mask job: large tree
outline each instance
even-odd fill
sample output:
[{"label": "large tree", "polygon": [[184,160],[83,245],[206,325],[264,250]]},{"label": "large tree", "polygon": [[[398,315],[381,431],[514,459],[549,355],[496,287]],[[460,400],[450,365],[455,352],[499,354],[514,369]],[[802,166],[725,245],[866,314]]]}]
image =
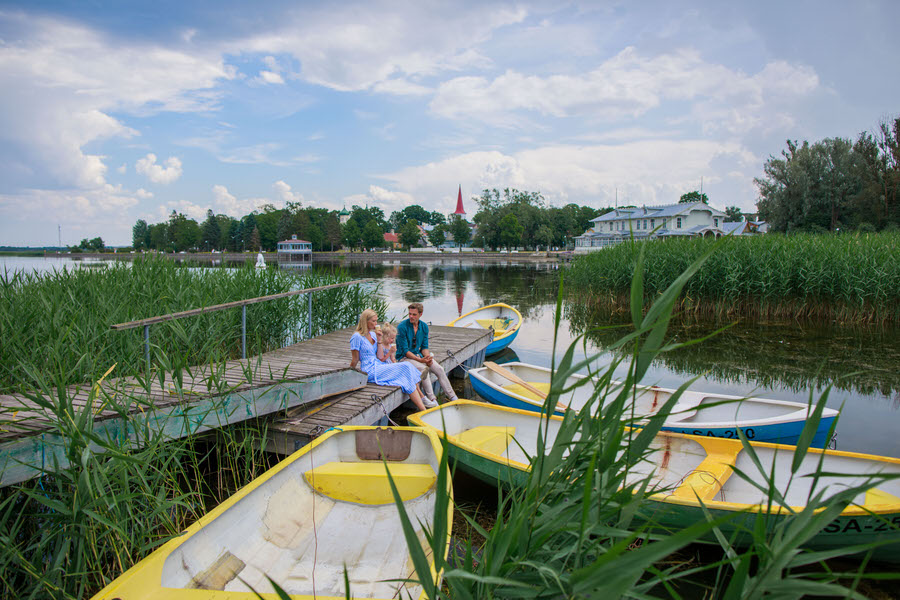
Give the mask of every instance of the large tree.
[{"label": "large tree", "polygon": [[149,227],[146,221],[140,218],[133,227],[132,245],[135,250],[145,249],[149,247],[150,239],[150,232]]},{"label": "large tree", "polygon": [[428,232],[428,240],[431,245],[435,247],[441,246],[446,241],[445,226],[446,225],[441,224],[434,226],[432,230]]},{"label": "large tree", "polygon": [[408,249],[420,246],[420,232],[418,228],[417,223],[414,219],[409,219],[406,223],[401,226],[398,235],[399,240],[402,245]]},{"label": "large tree", "polygon": [[324,243],[328,244],[332,252],[335,246],[339,246],[341,243],[341,239],[342,233],[339,218],[336,213],[332,211],[324,219]]},{"label": "large tree", "polygon": [[169,243],[172,244],[174,251],[184,251],[196,248],[200,241],[201,234],[199,226],[195,220],[173,210],[169,218]]},{"label": "large tree", "polygon": [[455,245],[460,248],[468,244],[471,239],[471,230],[469,225],[464,218],[458,215],[452,215],[450,223],[449,230],[453,237]]},{"label": "large tree", "polygon": [[508,249],[511,249],[519,245],[522,241],[522,236],[524,232],[524,228],[519,224],[518,220],[514,214],[510,213],[501,219],[499,224],[500,236],[500,244]]},{"label": "large tree", "polygon": [[201,227],[201,244],[204,249],[208,251],[220,248],[221,236],[221,232],[218,220],[212,210],[208,208],[207,217]]},{"label": "large tree", "polygon": [[343,244],[352,250],[353,249],[362,246],[362,231],[355,221],[351,220],[343,225],[342,230],[342,240]]},{"label": "large tree", "polygon": [[708,196],[704,193],[695,190],[686,193],[681,196],[678,203],[685,203],[702,202],[705,204],[709,204]]},{"label": "large tree", "polygon": [[414,219],[418,223],[432,224],[431,214],[421,206],[416,204],[407,206],[399,211],[394,211],[391,215],[390,220],[390,224],[395,230],[398,229],[410,219]]},{"label": "large tree", "polygon": [[738,222],[742,221],[743,216],[741,211],[739,207],[735,206],[729,206],[725,208],[726,217],[725,222]]},{"label": "large tree", "polygon": [[368,249],[379,248],[384,247],[385,243],[384,238],[384,232],[374,219],[368,222],[363,229],[362,234],[364,246]]}]

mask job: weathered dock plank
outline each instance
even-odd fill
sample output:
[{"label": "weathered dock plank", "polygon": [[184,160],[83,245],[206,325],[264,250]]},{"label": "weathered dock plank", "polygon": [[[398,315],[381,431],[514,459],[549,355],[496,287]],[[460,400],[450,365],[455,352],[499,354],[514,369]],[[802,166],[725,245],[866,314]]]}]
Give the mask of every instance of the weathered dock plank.
[{"label": "weathered dock plank", "polygon": [[[367,380],[364,374],[350,368],[347,356],[315,364],[300,364],[309,356],[323,357],[317,337],[283,349],[247,359],[229,361],[223,365],[202,365],[176,375],[166,373],[161,386],[158,375],[145,382],[129,377],[105,380],[101,385],[81,384],[65,388],[66,403],[61,407],[55,390],[37,402],[25,395],[5,395],[0,398],[0,487],[21,482],[53,468],[66,466],[67,427],[83,418],[95,436],[124,448],[143,445],[146,433],[174,439],[245,420],[256,418],[363,387]],[[104,451],[101,444],[91,443],[94,451]],[[271,364],[268,359],[270,354],[276,358]]]}]

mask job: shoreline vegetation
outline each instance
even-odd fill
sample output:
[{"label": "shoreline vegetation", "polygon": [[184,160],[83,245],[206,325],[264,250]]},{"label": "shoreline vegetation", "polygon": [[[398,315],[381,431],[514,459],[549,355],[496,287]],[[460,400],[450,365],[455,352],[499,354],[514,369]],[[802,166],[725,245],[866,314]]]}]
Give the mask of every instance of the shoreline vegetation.
[{"label": "shoreline vegetation", "polygon": [[[808,594],[863,598],[859,588],[892,575],[865,560],[838,565],[826,562],[844,552],[809,553],[797,548],[852,500],[853,491],[812,499],[809,506],[771,534],[759,526],[748,549],[735,548],[723,537],[711,546],[704,563],[672,554],[716,530],[716,522],[699,523],[681,532],[658,531],[645,521],[645,482],[625,481],[677,396],[637,435],[625,435],[621,425],[629,395],[658,354],[667,350],[666,330],[680,290],[673,288],[657,296],[646,314],[634,305],[634,330],[615,345],[630,343],[630,373],[611,410],[573,414],[545,456],[538,454],[525,489],[498,491],[498,510],[489,530],[463,513],[484,546],[464,540],[455,565],[440,558],[447,588],[427,590],[429,598],[542,597],[680,597],[695,594],[725,598],[796,597]],[[265,421],[248,422],[173,441],[146,429],[138,449],[123,440],[97,436],[91,418],[65,398],[51,398],[46,411],[62,441],[68,464],[25,483],[0,490],[0,597],[87,598],[255,478],[278,459],[262,450],[266,434]],[[73,379],[95,381],[111,363],[141,370],[141,336],[108,331],[108,324],[208,304],[276,291],[293,276],[273,270],[194,270],[156,259],[95,271],[0,276],[0,316],[4,327],[13,326],[24,354],[3,372],[10,380],[5,389],[45,389]],[[155,364],[184,368],[199,361],[208,364],[235,353],[234,321],[217,325],[203,316],[153,331]],[[385,309],[375,290],[354,286],[357,294],[330,300],[313,330],[345,326],[337,306],[364,304]],[[277,343],[295,314],[274,307],[255,316],[256,347]],[[583,368],[608,380],[616,365],[597,367],[595,357],[575,362],[576,341],[555,361],[560,381]],[[97,398],[114,408],[134,401],[126,396]],[[310,281],[291,279],[295,288],[325,282],[313,270]],[[772,490],[769,473],[749,474]],[[418,540],[410,538],[413,552],[425,552]],[[638,282],[643,271],[639,259],[632,275]],[[554,403],[561,390],[552,387],[548,402]],[[780,504],[780,495],[770,490],[770,504]],[[82,343],[80,357],[66,346]]]},{"label": "shoreline vegetation", "polygon": [[[279,461],[278,456],[265,451],[266,420],[248,421],[173,440],[160,433],[163,429],[133,425],[134,439],[97,434],[90,412],[61,392],[70,383],[97,382],[112,365],[117,365],[111,376],[135,375],[148,385],[140,331],[110,331],[111,324],[231,301],[350,280],[346,274],[309,272],[299,275],[274,269],[195,269],[158,258],[148,258],[129,264],[117,263],[104,270],[69,269],[34,274],[0,273],[0,323],[5,337],[0,349],[0,393],[24,393],[44,408],[41,417],[51,423],[46,440],[57,440],[66,465],[55,464],[55,451],[39,476],[21,484],[0,488],[0,598],[87,598]],[[313,331],[307,331],[307,299],[296,296],[253,305],[248,309],[248,354],[276,347],[293,336],[315,335],[354,324],[363,308],[373,307],[383,315],[386,305],[377,288],[369,285],[337,288],[315,293]],[[156,324],[151,329],[153,371],[164,368],[176,378],[197,364],[214,365],[240,354],[240,309]],[[113,395],[93,385],[88,406],[99,404],[127,416],[142,399],[127,392]],[[210,369],[210,387],[228,387],[218,369]],[[8,417],[0,413],[0,429]]]},{"label": "shoreline vegetation", "polygon": [[675,280],[692,262],[715,246],[716,250],[687,284],[677,306],[677,312],[684,315],[721,320],[827,321],[842,324],[900,324],[900,233],[826,235],[814,234],[771,234],[740,238],[655,240],[647,242],[626,242],[604,250],[577,257],[565,277],[570,299],[610,311],[627,313],[631,302],[631,281],[640,252],[644,252],[643,302],[647,306]]},{"label": "shoreline vegetation", "polygon": [[[0,272],[0,323],[5,337],[0,349],[0,393],[14,393],[34,386],[32,374],[46,370],[59,374],[57,385],[81,383],[99,379],[111,366],[117,365],[111,377],[142,374],[146,370],[142,330],[112,331],[110,325],[239,300],[348,281],[352,278],[344,272],[292,272],[276,269],[256,270],[251,263],[239,268],[214,268],[194,269],[160,257],[146,256],[129,263],[115,262],[100,270],[64,269],[39,273]],[[354,324],[363,309],[371,306],[383,315],[386,305],[370,287],[352,286],[316,292],[313,296],[313,323],[309,332],[307,298],[298,295],[247,307],[247,340],[248,356],[279,348],[292,338],[302,339]],[[150,329],[151,361],[154,365],[169,363],[169,370],[241,357],[241,311],[236,309],[154,324]],[[170,361],[159,361],[162,356],[170,357]]]}]

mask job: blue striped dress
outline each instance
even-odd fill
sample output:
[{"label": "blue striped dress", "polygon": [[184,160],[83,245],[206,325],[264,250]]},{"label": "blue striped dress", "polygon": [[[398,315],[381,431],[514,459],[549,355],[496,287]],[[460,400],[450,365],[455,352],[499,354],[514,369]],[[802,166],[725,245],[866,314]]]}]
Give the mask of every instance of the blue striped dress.
[{"label": "blue striped dress", "polygon": [[[405,393],[410,394],[415,390],[415,386],[421,379],[421,373],[411,364],[407,362],[393,363],[384,363],[378,360],[376,353],[376,347],[374,343],[369,343],[356,331],[350,339],[350,349],[358,351],[362,370],[368,374],[368,382],[388,386],[400,386]],[[377,339],[374,332],[369,332],[373,342]]]}]

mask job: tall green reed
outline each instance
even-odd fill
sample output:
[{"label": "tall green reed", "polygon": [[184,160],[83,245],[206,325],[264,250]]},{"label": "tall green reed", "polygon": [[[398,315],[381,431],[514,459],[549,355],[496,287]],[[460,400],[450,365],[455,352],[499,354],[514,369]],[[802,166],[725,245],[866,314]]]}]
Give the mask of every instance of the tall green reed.
[{"label": "tall green reed", "polygon": [[[900,321],[900,233],[833,235],[805,234],[726,238],[686,286],[678,310],[706,316],[827,320],[852,323],[883,323]],[[698,257],[717,241],[706,239],[673,239],[625,243],[580,257],[573,264],[567,277],[573,296],[587,302],[623,307],[628,307],[630,283],[638,255],[645,246],[644,301],[646,306]]]},{"label": "tall green reed", "polygon": [[[229,302],[347,281],[351,279],[347,274],[310,272],[298,274],[276,269],[256,270],[250,265],[240,268],[189,268],[161,258],[150,257],[129,263],[115,263],[100,271],[65,270],[36,274],[19,271],[0,273],[0,330],[4,339],[0,349],[0,393],[12,393],[34,386],[27,370],[28,364],[59,375],[60,384],[73,384],[99,378],[113,364],[118,365],[112,376],[131,375],[145,371],[142,328],[113,332],[110,325]],[[354,324],[363,308],[374,308],[383,314],[386,306],[371,285],[324,290],[313,294],[313,321],[311,330],[306,294],[247,306],[248,354],[274,349],[290,342]],[[241,308],[236,308],[152,325],[149,335],[156,355],[168,356],[172,367],[200,364],[241,356]]]},{"label": "tall green reed", "polygon": [[[652,361],[661,353],[677,348],[666,332],[680,292],[713,252],[713,246],[668,285],[644,312],[643,254],[638,254],[629,295],[633,329],[616,343],[629,349],[628,374],[620,386],[612,386],[612,376],[624,357],[600,368],[595,355],[575,361],[576,338],[556,363],[544,413],[552,413],[571,375],[586,370],[595,379],[580,379],[572,386],[595,385],[593,399],[578,413],[567,412],[554,438],[540,434],[526,484],[507,490],[501,487],[497,519],[489,532],[469,518],[470,526],[487,539],[478,553],[468,542],[462,566],[442,561],[446,590],[429,590],[429,598],[479,599],[484,598],[618,598],[681,597],[685,589],[707,588],[709,597],[736,598],[798,598],[808,594],[860,598],[864,596],[840,584],[842,576],[857,581],[864,576],[864,565],[854,572],[837,573],[825,567],[811,573],[809,569],[843,552],[803,552],[799,546],[828,524],[860,490],[879,481],[876,476],[867,486],[830,495],[811,492],[806,508],[770,529],[765,510],[753,519],[744,548],[735,546],[736,539],[723,536],[721,527],[736,515],[712,515],[672,533],[655,524],[649,496],[653,490],[649,476],[640,476],[634,467],[650,457],[651,443],[689,381],[640,430],[628,431],[622,427],[633,419],[631,399]],[[713,540],[723,548],[721,558],[699,566],[663,561],[674,553],[699,540]],[[751,453],[760,473],[735,472],[764,488],[770,506],[786,505],[772,472],[766,472],[744,438],[745,451]],[[807,451],[826,400],[820,398],[795,450],[794,471]],[[441,512],[435,512],[435,531],[443,527]],[[412,552],[421,552],[414,543],[415,537],[406,534]],[[557,306],[557,329],[562,306],[562,284]],[[443,557],[440,545],[432,545],[434,556]],[[418,570],[419,579],[427,577],[425,570]]]}]

